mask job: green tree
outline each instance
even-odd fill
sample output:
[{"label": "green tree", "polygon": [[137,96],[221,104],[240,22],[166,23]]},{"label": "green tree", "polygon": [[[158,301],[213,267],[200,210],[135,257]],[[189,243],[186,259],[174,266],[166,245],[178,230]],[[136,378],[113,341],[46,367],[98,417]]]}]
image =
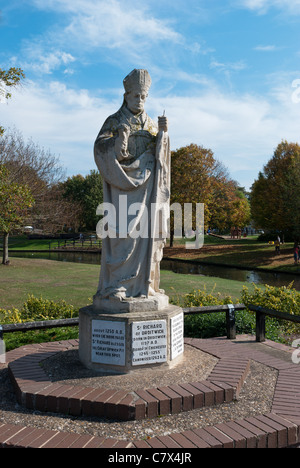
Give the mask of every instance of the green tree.
[{"label": "green tree", "polygon": [[[8,71],[4,70],[0,68],[0,98],[9,99],[12,95],[10,91],[11,88],[15,87],[20,84],[25,77],[24,72],[19,68],[11,67]],[[4,128],[0,125],[0,135],[4,134]]]},{"label": "green tree", "polygon": [[296,143],[289,143],[283,140],[277,147],[273,156],[264,167],[251,187],[251,210],[253,219],[257,227],[263,228],[267,230],[274,230],[283,232],[287,236],[291,238],[298,238],[300,233],[300,146]]},{"label": "green tree", "polygon": [[80,208],[81,206],[80,225],[81,229],[90,230],[95,231],[97,223],[99,219],[96,214],[96,210],[99,204],[103,203],[103,194],[102,179],[98,171],[92,170],[88,175],[84,177],[81,175],[72,176],[62,183],[63,193],[63,197],[69,201],[77,203]]},{"label": "green tree", "polygon": [[9,172],[4,165],[0,165],[0,230],[3,234],[3,258],[2,262],[5,266],[9,264],[8,249],[8,238],[10,233],[20,228],[26,217],[28,209],[33,205],[34,201],[30,190],[28,186],[15,183],[10,180]]}]

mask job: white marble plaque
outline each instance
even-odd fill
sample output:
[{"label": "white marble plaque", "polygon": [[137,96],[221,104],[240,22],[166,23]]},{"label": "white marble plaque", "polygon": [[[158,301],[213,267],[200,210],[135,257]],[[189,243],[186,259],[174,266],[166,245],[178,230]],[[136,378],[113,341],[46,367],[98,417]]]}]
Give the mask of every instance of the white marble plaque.
[{"label": "white marble plaque", "polygon": [[181,313],[171,319],[171,360],[175,359],[178,356],[184,352],[184,320],[183,313]]},{"label": "white marble plaque", "polygon": [[125,366],[125,322],[98,320],[92,320],[92,362],[112,365],[116,365]]},{"label": "white marble plaque", "polygon": [[167,327],[166,320],[149,321],[137,322],[132,324],[132,365],[142,365],[166,362],[167,360]]}]

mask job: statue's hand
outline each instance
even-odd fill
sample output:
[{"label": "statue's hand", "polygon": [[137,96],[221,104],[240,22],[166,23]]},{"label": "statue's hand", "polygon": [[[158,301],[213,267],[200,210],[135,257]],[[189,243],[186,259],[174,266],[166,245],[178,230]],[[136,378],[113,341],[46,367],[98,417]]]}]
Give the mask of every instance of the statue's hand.
[{"label": "statue's hand", "polygon": [[119,137],[123,138],[128,140],[128,139],[130,132],[130,127],[124,123],[118,127],[118,129]]},{"label": "statue's hand", "polygon": [[167,117],[163,116],[159,117],[158,118],[158,129],[159,131],[163,131],[167,132],[168,130],[168,122]]},{"label": "statue's hand", "polygon": [[130,127],[125,124],[121,124],[118,128],[118,135],[115,142],[115,150],[119,161],[128,157],[127,149],[128,145],[128,140],[130,133]]}]

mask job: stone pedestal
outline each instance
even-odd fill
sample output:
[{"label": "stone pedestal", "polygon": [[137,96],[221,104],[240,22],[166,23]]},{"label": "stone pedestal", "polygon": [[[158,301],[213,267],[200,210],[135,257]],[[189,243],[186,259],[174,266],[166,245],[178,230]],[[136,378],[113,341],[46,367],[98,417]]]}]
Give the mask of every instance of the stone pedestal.
[{"label": "stone pedestal", "polygon": [[183,337],[183,312],[181,308],[176,306],[168,306],[161,310],[124,313],[110,313],[106,311],[100,312],[93,305],[80,310],[79,321],[79,356],[81,361],[87,368],[101,372],[114,373],[128,373],[138,371],[142,369],[158,367],[171,368],[181,361],[184,352]]},{"label": "stone pedestal", "polygon": [[169,300],[168,296],[163,293],[156,293],[155,295],[147,298],[139,299],[134,298],[116,299],[111,298],[107,299],[102,299],[96,294],[93,299],[93,307],[96,312],[113,314],[116,313],[122,313],[126,312],[129,313],[136,312],[140,313],[149,312],[153,312],[164,309],[169,306]]}]

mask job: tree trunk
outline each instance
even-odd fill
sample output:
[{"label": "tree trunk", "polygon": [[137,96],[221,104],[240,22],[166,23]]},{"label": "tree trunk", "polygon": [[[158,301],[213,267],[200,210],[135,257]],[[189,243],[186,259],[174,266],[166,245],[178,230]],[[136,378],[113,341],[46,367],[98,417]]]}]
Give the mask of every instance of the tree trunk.
[{"label": "tree trunk", "polygon": [[10,261],[9,262],[8,249],[8,241],[9,233],[4,233],[3,242],[3,257],[2,264],[7,265],[9,265]]},{"label": "tree trunk", "polygon": [[170,248],[172,248],[174,244],[174,230],[172,227],[170,230]]}]

